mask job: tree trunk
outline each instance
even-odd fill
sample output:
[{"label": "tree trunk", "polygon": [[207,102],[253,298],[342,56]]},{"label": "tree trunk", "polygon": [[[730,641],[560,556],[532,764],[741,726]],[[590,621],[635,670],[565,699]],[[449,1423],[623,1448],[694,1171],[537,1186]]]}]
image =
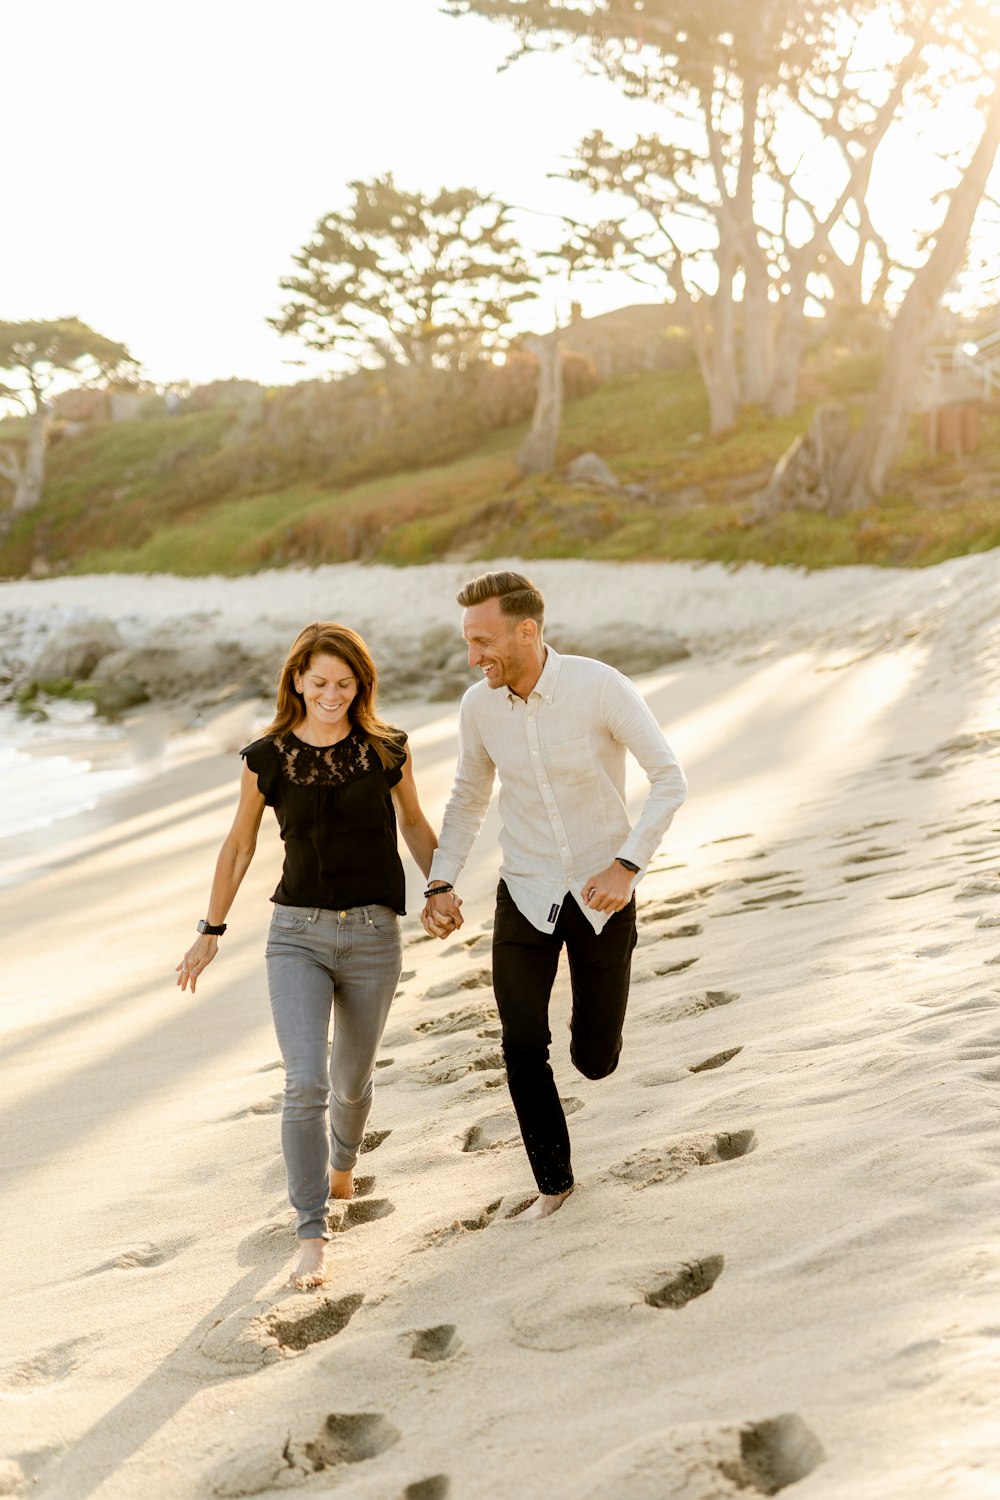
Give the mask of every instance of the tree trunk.
[{"label": "tree trunk", "polygon": [[805,291],[800,295],[794,286],[786,296],[776,339],[773,366],[773,375],[769,395],[769,408],[772,416],[780,419],[794,414],[798,400],[799,379],[807,335],[807,321],[805,313]]},{"label": "tree trunk", "polygon": [[774,308],[768,297],[768,279],[765,266],[750,261],[744,265],[746,276],[742,306],[743,386],[742,396],[744,403],[763,405],[769,400],[774,379]]},{"label": "tree trunk", "polygon": [[829,510],[831,476],[850,437],[850,419],[846,409],[835,402],[817,407],[807,432],[797,437],[778,461],[767,489],[759,496],[755,519],[768,518],[779,512],[791,509],[825,512]]},{"label": "tree trunk", "polygon": [[709,403],[710,432],[714,435],[730,428],[735,423],[740,401],[740,392],[735,353],[735,306],[732,295],[732,272],[720,265],[719,289],[714,297],[696,300],[688,294],[687,300],[695,354]]},{"label": "tree trunk", "polygon": [[971,229],[1000,146],[1000,93],[993,93],[979,145],[953,195],[929,259],[914,278],[893,323],[883,372],[865,423],[854,436],[832,475],[833,513],[842,513],[862,508],[882,494],[887,474],[905,438],[923,356],[931,337],[941,298],[962,261]]},{"label": "tree trunk", "polygon": [[44,486],[46,456],[50,432],[51,418],[47,409],[43,407],[29,418],[26,450],[15,485],[15,490],[11,508],[12,516],[37,507],[41,500]]},{"label": "tree trunk", "polygon": [[558,328],[546,336],[530,335],[525,341],[525,346],[538,360],[538,387],[531,429],[518,454],[518,465],[523,475],[549,471],[554,467],[560,428],[562,397],[562,380],[560,350],[560,332]]}]

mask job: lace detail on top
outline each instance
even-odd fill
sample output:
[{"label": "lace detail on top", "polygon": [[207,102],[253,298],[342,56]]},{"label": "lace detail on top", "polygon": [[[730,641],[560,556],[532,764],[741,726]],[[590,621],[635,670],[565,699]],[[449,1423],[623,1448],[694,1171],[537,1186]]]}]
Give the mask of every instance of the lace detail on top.
[{"label": "lace detail on top", "polygon": [[298,785],[341,785],[367,773],[377,762],[377,757],[368,742],[353,730],[342,740],[325,748],[312,746],[292,735],[275,737],[273,743],[281,762],[284,777],[291,783]]}]

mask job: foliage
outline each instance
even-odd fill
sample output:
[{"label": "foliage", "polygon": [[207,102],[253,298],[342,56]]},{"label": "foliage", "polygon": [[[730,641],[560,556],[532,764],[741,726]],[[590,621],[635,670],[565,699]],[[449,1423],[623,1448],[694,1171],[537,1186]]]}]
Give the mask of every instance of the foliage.
[{"label": "foliage", "polygon": [[[778,416],[792,412],[797,399],[796,380],[807,341],[807,313],[824,308],[885,310],[926,270],[953,190],[926,197],[924,231],[906,251],[890,246],[877,228],[869,194],[876,157],[890,131],[905,117],[927,120],[937,154],[955,168],[956,192],[969,166],[967,143],[943,138],[933,110],[943,101],[987,118],[998,58],[997,4],[979,0],[767,0],[742,6],[733,0],[444,0],[452,15],[478,15],[511,28],[519,54],[576,44],[589,66],[617,82],[626,94],[662,104],[665,124],[655,133],[622,145],[595,131],[581,142],[567,176],[621,206],[600,223],[573,223],[563,254],[579,267],[619,264],[664,290],[687,310],[710,403],[713,432],[725,429],[742,403],[767,402]],[[906,351],[911,387],[915,357]]]},{"label": "foliage", "polygon": [[[42,510],[19,519],[0,549],[0,573],[22,574],[39,554],[56,570],[241,574],[264,567],[363,559],[408,564],[452,556],[489,558],[505,555],[746,560],[817,567],[857,562],[920,566],[959,553],[1000,546],[1000,410],[982,409],[980,452],[963,461],[926,458],[914,438],[891,474],[886,499],[854,515],[834,518],[798,511],[758,519],[755,501],[780,453],[811,418],[809,406],[780,423],[751,408],[726,435],[710,437],[705,395],[686,369],[617,377],[589,395],[566,402],[558,463],[594,450],[608,462],[624,488],[610,493],[571,486],[557,473],[521,482],[515,462],[526,421],[479,436],[463,452],[438,463],[338,480],[305,475],[292,464],[296,442],[268,450],[271,478],[247,484],[239,475],[262,458],[249,450],[243,419],[231,410],[108,425],[59,440],[51,450],[48,495]],[[810,399],[865,394],[877,375],[867,354],[839,358],[827,353],[807,370]]]},{"label": "foliage", "polygon": [[16,402],[29,414],[40,411],[46,392],[60,374],[71,373],[81,379],[95,379],[127,371],[135,363],[125,346],[104,337],[75,317],[51,321],[0,322],[0,371],[15,378],[16,383],[0,383],[0,398]]},{"label": "foliage", "polygon": [[443,189],[432,197],[398,188],[390,175],[349,184],[352,200],[347,210],[324,215],[310,240],[294,259],[300,273],[281,280],[281,288],[292,295],[279,316],[268,321],[281,333],[298,336],[311,349],[339,352],[357,365],[376,369],[394,365],[460,367],[486,350],[500,347],[512,304],[532,295],[538,282],[510,235],[509,208],[471,188]]}]

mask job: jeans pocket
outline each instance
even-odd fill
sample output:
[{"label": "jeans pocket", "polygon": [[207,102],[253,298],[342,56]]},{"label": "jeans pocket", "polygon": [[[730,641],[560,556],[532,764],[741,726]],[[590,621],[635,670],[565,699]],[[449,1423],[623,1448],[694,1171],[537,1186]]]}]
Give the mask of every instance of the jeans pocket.
[{"label": "jeans pocket", "polygon": [[308,920],[305,914],[294,908],[275,905],[271,921],[271,930],[288,933],[302,933],[306,928]]},{"label": "jeans pocket", "polygon": [[370,928],[380,937],[396,937],[399,932],[399,917],[391,908],[378,905],[368,907]]}]

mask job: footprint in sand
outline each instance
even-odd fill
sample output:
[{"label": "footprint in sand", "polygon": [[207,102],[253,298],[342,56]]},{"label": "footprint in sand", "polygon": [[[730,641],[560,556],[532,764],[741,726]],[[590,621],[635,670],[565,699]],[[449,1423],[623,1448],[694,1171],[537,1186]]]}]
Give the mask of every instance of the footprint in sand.
[{"label": "footprint in sand", "polygon": [[[443,1055],[434,1059],[420,1068],[415,1075],[421,1082],[429,1086],[443,1086],[459,1081],[474,1073],[497,1072],[503,1075],[506,1069],[502,1053],[498,1048],[464,1053],[459,1057]],[[497,1084],[504,1082],[502,1076],[495,1080]]]},{"label": "footprint in sand", "polygon": [[415,1029],[420,1035],[451,1035],[467,1030],[473,1030],[496,1018],[496,1007],[491,1003],[482,1003],[469,1005],[440,1017],[426,1020],[417,1024]]},{"label": "footprint in sand", "polygon": [[756,910],[777,902],[797,899],[802,897],[804,891],[792,887],[788,887],[774,891],[770,891],[757,896],[747,897],[741,903],[741,910]]},{"label": "footprint in sand", "polygon": [[300,1297],[279,1304],[255,1315],[244,1308],[215,1323],[200,1342],[200,1352],[215,1363],[234,1369],[260,1368],[284,1358],[293,1356],[316,1344],[333,1338],[345,1329],[364,1301],[364,1293],[354,1293],[338,1298],[312,1297],[304,1304]]},{"label": "footprint in sand", "polygon": [[431,986],[422,997],[423,1001],[447,997],[464,991],[492,987],[492,970],[488,968],[480,968]]},{"label": "footprint in sand", "polygon": [[734,1059],[743,1049],[741,1045],[713,1054],[699,1063],[690,1066],[688,1071],[695,1074],[715,1070],[724,1066]]},{"label": "footprint in sand", "polygon": [[629,1183],[638,1191],[658,1184],[678,1181],[694,1167],[728,1162],[749,1154],[758,1146],[754,1130],[746,1129],[741,1131],[683,1137],[673,1144],[663,1148],[643,1148],[608,1170],[604,1180],[613,1179]]},{"label": "footprint in sand", "polygon": [[[514,1142],[520,1139],[516,1118],[512,1110],[500,1112],[484,1117],[465,1132],[462,1147],[462,1152],[479,1152],[493,1150]],[[560,1099],[564,1112],[568,1116],[583,1108],[583,1101],[573,1097]]]},{"label": "footprint in sand", "polygon": [[282,1350],[298,1352],[334,1337],[345,1329],[364,1301],[364,1293],[353,1293],[335,1300],[324,1298],[318,1307],[302,1311],[295,1307],[285,1310],[281,1307],[275,1308],[266,1321],[267,1330]]},{"label": "footprint in sand", "polygon": [[635,975],[633,982],[638,983],[644,983],[655,977],[661,977],[682,972],[691,967],[699,961],[698,956],[692,957],[672,962],[667,962],[656,965],[644,973]]},{"label": "footprint in sand", "polygon": [[646,1305],[656,1309],[679,1309],[711,1290],[724,1268],[724,1257],[719,1253],[690,1262],[687,1262],[657,1276],[653,1285],[644,1290],[643,1299]]},{"label": "footprint in sand", "polygon": [[512,1340],[521,1347],[552,1352],[586,1349],[621,1338],[637,1320],[651,1317],[646,1308],[679,1310],[710,1291],[724,1269],[724,1256],[717,1254],[655,1270],[626,1265],[578,1267],[578,1274],[547,1287],[543,1295],[525,1295],[511,1311]]},{"label": "footprint in sand", "polygon": [[701,935],[704,929],[700,923],[691,923],[664,931],[654,931],[643,926],[639,931],[637,946],[642,947],[663,941],[695,937]]},{"label": "footprint in sand", "polygon": [[120,1250],[111,1257],[83,1274],[89,1276],[117,1270],[137,1270],[148,1269],[161,1265],[177,1256],[194,1241],[193,1235],[159,1244],[147,1242]]},{"label": "footprint in sand", "polygon": [[[79,1364],[79,1355],[83,1348],[90,1340],[84,1336],[55,1344],[24,1359],[0,1369],[0,1392],[11,1393],[26,1392],[34,1388],[54,1384],[72,1374]],[[0,1486],[0,1496],[6,1492]]]},{"label": "footprint in sand", "polygon": [[280,1112],[282,1107],[283,1092],[278,1092],[265,1099],[257,1101],[234,1112],[224,1117],[225,1121],[234,1121],[256,1116],[273,1115]]},{"label": "footprint in sand", "polygon": [[403,1493],[403,1500],[447,1500],[450,1490],[450,1478],[444,1474],[437,1474],[407,1485]]},{"label": "footprint in sand", "polygon": [[360,1154],[366,1154],[375,1150],[383,1144],[386,1139],[392,1134],[391,1130],[383,1130],[381,1131],[371,1131],[365,1134],[360,1149]]},{"label": "footprint in sand", "polygon": [[705,899],[711,895],[717,887],[717,883],[712,883],[659,901],[655,904],[644,905],[640,908],[639,919],[644,923],[671,920],[704,904]]},{"label": "footprint in sand", "polygon": [[451,1358],[461,1346],[455,1325],[444,1324],[421,1330],[413,1330],[407,1336],[411,1340],[410,1358],[433,1363]]},{"label": "footprint in sand", "polygon": [[479,1232],[488,1227],[497,1216],[504,1202],[502,1198],[489,1203],[477,1216],[461,1219],[455,1219],[450,1223],[428,1233],[417,1248],[421,1250],[430,1249],[463,1237],[467,1234]]},{"label": "footprint in sand", "polygon": [[950,881],[925,884],[910,888],[904,891],[891,893],[885,897],[889,900],[900,900],[913,899],[936,891],[950,888],[954,882]]},{"label": "footprint in sand", "polygon": [[905,851],[897,849],[889,849],[878,846],[871,846],[866,850],[850,855],[840,862],[845,865],[876,863],[893,858],[905,858]]},{"label": "footprint in sand", "polygon": [[331,1413],[317,1434],[307,1437],[302,1433],[276,1434],[271,1441],[259,1441],[231,1451],[215,1468],[209,1479],[210,1493],[222,1497],[235,1497],[253,1495],[302,1483],[319,1473],[327,1473],[335,1482],[338,1469],[375,1458],[399,1441],[401,1434],[379,1413]]},{"label": "footprint in sand", "polygon": [[609,1453],[596,1464],[588,1467],[576,1492],[577,1500],[605,1500],[609,1496],[628,1496],[628,1500],[659,1500],[667,1494],[683,1495],[685,1500],[751,1500],[755,1497],[774,1495],[808,1476],[825,1458],[823,1447],[813,1432],[797,1414],[787,1413],[774,1418],[706,1429],[703,1424],[660,1429]]},{"label": "footprint in sand", "polygon": [[989,874],[972,878],[962,883],[954,899],[966,899],[980,894],[1000,895],[1000,875]]},{"label": "footprint in sand", "polygon": [[661,1065],[643,1072],[636,1077],[636,1083],[643,1087],[657,1087],[683,1081],[691,1074],[713,1071],[726,1065],[742,1052],[742,1047],[738,1046],[715,1053],[698,1063],[684,1067]]},{"label": "footprint in sand", "polygon": [[682,996],[657,1010],[644,1012],[644,1018],[659,1024],[669,1024],[697,1016],[715,1008],[733,1003],[740,998],[740,992],[732,990],[707,990]]},{"label": "footprint in sand", "polygon": [[330,1203],[327,1218],[327,1224],[331,1233],[341,1233],[389,1216],[395,1211],[395,1206],[390,1200],[367,1197],[343,1201],[335,1200]]}]

